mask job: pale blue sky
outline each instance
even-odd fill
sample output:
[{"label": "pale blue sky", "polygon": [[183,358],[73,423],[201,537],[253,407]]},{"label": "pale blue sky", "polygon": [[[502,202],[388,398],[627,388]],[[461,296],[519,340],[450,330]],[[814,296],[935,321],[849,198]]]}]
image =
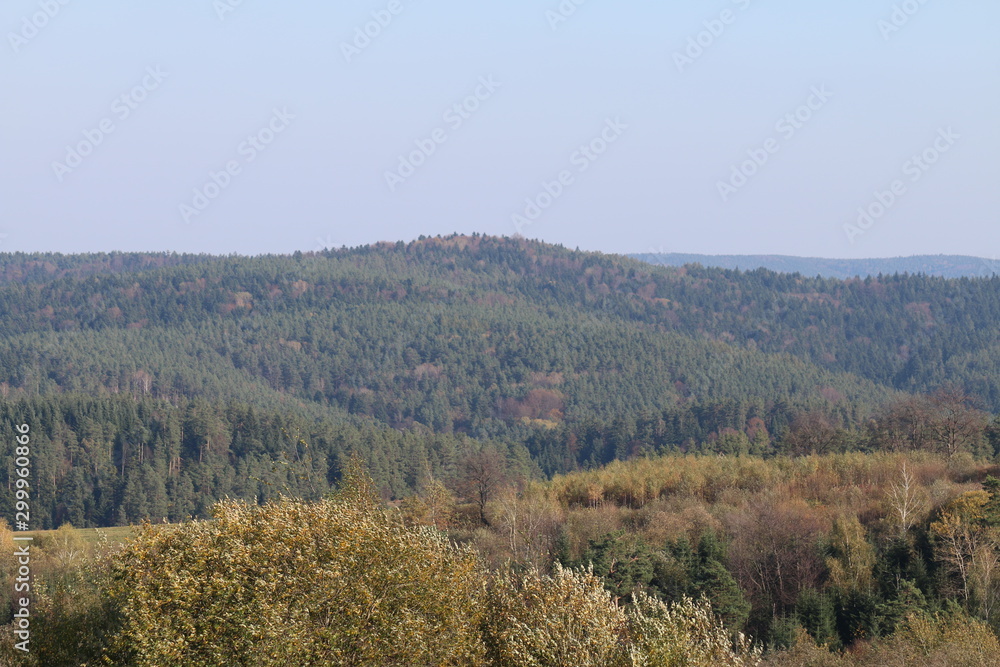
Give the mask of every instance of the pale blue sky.
[{"label": "pale blue sky", "polygon": [[[422,0],[282,3],[248,0],[219,17],[228,0],[180,0],[165,2],[7,0],[0,9],[0,251],[173,250],[256,254],[414,238],[453,231],[514,234],[607,252],[770,253],[844,258],[946,253],[999,255],[1000,157],[1000,4],[992,0],[849,0],[821,3],[762,0],[679,2],[585,0],[564,22],[551,20],[559,0],[484,2]],[[385,24],[368,44],[345,56],[344,46],[380,10]],[[114,128],[74,168],[67,150],[102,134],[101,123]],[[858,227],[859,206],[879,213],[878,193],[891,193],[894,180],[899,193],[883,213]],[[435,148],[412,173],[398,161],[419,147]],[[677,58],[699,34],[705,48],[679,67]],[[750,178],[730,180],[750,151],[767,162],[744,166]],[[901,6],[916,11],[890,33],[885,24]],[[807,120],[778,128],[777,121],[797,111]],[[905,164],[926,149],[935,164]],[[474,94],[462,116],[447,110]],[[592,141],[601,155],[577,152]]]}]

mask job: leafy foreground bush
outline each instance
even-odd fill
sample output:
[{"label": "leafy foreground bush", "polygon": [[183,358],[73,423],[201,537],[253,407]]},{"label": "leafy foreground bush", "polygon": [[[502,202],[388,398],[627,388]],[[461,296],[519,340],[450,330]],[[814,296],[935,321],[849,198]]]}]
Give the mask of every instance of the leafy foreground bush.
[{"label": "leafy foreground bush", "polygon": [[557,565],[553,577],[544,576],[534,569],[521,577],[502,572],[495,574],[487,598],[489,613],[484,619],[484,636],[491,664],[500,667],[555,665],[598,667],[614,664],[622,658],[622,646],[627,642],[628,628],[624,610],[614,605],[601,580],[589,572],[579,572],[563,569]]},{"label": "leafy foreground bush", "polygon": [[[106,560],[99,578],[104,602],[52,620],[33,646],[35,665],[203,666],[468,666],[610,667],[752,665],[759,660],[742,642],[734,648],[725,629],[713,617],[707,602],[686,601],[672,607],[645,597],[630,609],[618,606],[593,573],[557,568],[554,574],[485,572],[473,551],[449,543],[439,531],[409,528],[378,504],[364,479],[358,478],[333,500],[315,503],[285,500],[261,507],[226,501],[215,508],[215,520],[160,528],[146,526],[135,540]],[[82,619],[102,626],[87,636],[104,638],[101,649],[70,659],[45,642],[72,645]]]},{"label": "leafy foreground bush", "polygon": [[490,666],[509,667],[573,666],[578,667],[662,667],[699,666],[740,667],[759,663],[759,655],[741,635],[734,646],[727,630],[714,615],[707,599],[697,602],[687,599],[671,606],[640,592],[633,605],[623,608],[614,603],[602,580],[590,571],[566,570],[557,565],[551,578],[532,571],[520,577],[505,573],[495,574],[488,595],[489,614],[484,621],[484,634]]},{"label": "leafy foreground bush", "polygon": [[231,501],[217,505],[214,522],[196,522],[175,530],[148,530],[115,560],[113,597],[119,599],[124,623],[117,647],[131,665],[445,665],[476,664],[483,654],[478,634],[482,585],[473,552],[451,547],[438,532],[405,528],[356,490],[331,502],[308,503],[285,500],[261,508]]}]

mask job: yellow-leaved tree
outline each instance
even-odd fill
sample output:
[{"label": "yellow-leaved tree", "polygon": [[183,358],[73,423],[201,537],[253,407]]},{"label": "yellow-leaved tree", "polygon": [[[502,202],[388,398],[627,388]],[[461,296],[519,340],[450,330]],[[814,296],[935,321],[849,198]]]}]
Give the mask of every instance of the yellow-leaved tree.
[{"label": "yellow-leaved tree", "polygon": [[496,667],[610,667],[621,665],[628,638],[626,613],[613,602],[601,579],[591,572],[566,569],[557,564],[551,577],[533,568],[520,575],[502,571],[496,573],[491,582],[488,603],[491,611],[484,621],[484,633],[490,664]]},{"label": "yellow-leaved tree", "polygon": [[380,506],[363,474],[352,470],[344,490],[330,500],[314,504],[286,499],[260,508],[235,501],[217,504],[213,521],[193,522],[174,528],[148,528],[114,559],[114,590],[124,624],[110,653],[134,667],[172,665],[200,666],[377,665],[467,665],[479,663],[481,651],[478,629],[482,609],[482,581],[473,552],[449,544],[437,530],[408,528]]},{"label": "yellow-leaved tree", "polygon": [[760,663],[760,654],[743,635],[732,636],[704,598],[699,601],[686,599],[672,605],[639,592],[631,606],[619,606],[592,570],[569,570],[556,565],[553,574],[546,575],[533,568],[519,575],[501,571],[495,574],[490,586],[488,612],[484,620],[484,635],[489,665],[497,667],[751,667]]}]

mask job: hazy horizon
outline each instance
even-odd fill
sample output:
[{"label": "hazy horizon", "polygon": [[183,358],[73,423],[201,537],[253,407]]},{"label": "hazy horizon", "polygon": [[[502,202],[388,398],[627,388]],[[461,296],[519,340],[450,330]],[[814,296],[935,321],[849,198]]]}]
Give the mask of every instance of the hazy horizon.
[{"label": "hazy horizon", "polygon": [[521,234],[570,247],[614,253],[764,254],[836,259],[881,258],[943,253],[996,258],[999,191],[995,184],[1000,143],[999,45],[992,34],[1000,6],[982,1],[954,4],[885,0],[819,6],[738,0],[670,5],[573,0],[481,6],[374,0],[343,6],[276,6],[233,0],[139,6],[117,1],[94,6],[63,0],[12,0],[1,11],[0,84],[8,91],[0,150],[0,251],[137,251],[151,248],[219,254],[305,251],[448,233]]},{"label": "hazy horizon", "polygon": [[[614,252],[568,246],[560,243],[525,237],[529,241],[537,241],[587,252],[594,252],[631,257],[650,256],[677,256],[682,257],[727,259],[762,258],[854,263],[937,258],[978,260],[992,264],[1000,260],[977,255],[941,253],[871,257],[833,257],[756,253],[733,254],[721,253],[698,253],[675,251],[662,253],[654,251],[636,251]],[[350,250],[381,243],[412,242],[418,239],[381,239],[349,246],[335,246],[307,249],[297,249],[284,252],[267,252],[251,253],[231,252],[187,251],[159,248],[136,249],[132,250],[110,249],[76,252],[66,252],[46,250],[22,250],[0,249],[0,255],[21,253],[28,254],[54,254],[61,255],[114,253],[159,254],[202,254],[214,257],[254,257],[279,255],[283,256],[301,252],[320,252],[326,250]],[[449,237],[449,233],[434,236]],[[425,234],[426,239],[432,237]]]}]

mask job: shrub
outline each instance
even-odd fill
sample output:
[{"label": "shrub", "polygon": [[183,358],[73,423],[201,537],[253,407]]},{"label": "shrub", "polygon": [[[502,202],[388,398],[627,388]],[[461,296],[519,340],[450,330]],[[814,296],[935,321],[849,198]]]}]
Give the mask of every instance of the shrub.
[{"label": "shrub", "polygon": [[642,593],[635,595],[634,602],[627,613],[631,639],[627,664],[631,667],[746,667],[760,663],[760,651],[751,647],[750,642],[740,633],[734,638],[714,614],[710,602],[703,598],[698,601],[687,598],[670,605]]},{"label": "shrub", "polygon": [[624,654],[627,626],[625,611],[613,602],[601,579],[590,570],[570,570],[556,564],[552,576],[545,575],[533,568],[519,576],[509,572],[498,572],[492,579],[488,597],[489,612],[484,619],[483,632],[490,664],[496,667],[613,667],[619,664]]},{"label": "shrub", "polygon": [[212,666],[363,665],[476,665],[482,652],[477,632],[482,605],[482,588],[476,559],[470,551],[451,546],[437,530],[408,528],[358,493],[314,504],[284,499],[261,508],[229,501],[216,506],[213,522],[192,522],[173,529],[146,529],[114,561],[115,585],[110,592],[126,621],[115,647],[136,667],[173,664]]}]

